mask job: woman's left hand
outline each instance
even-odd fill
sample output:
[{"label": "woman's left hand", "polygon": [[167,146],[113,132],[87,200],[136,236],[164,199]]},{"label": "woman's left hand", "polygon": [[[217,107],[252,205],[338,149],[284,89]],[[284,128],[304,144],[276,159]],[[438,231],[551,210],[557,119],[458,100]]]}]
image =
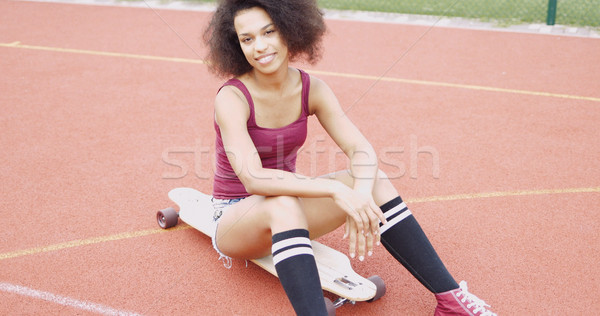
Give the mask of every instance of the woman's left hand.
[{"label": "woman's left hand", "polygon": [[[347,216],[345,227],[345,231],[344,238],[349,238],[349,254],[351,258],[355,258],[358,251],[358,259],[362,262],[365,258],[365,256],[372,256],[374,245],[380,245],[380,238],[379,223],[382,218],[384,223],[385,221],[384,215],[369,195],[369,202],[366,207],[365,213],[372,213],[368,220],[362,222],[363,230],[359,232],[359,226],[351,216]],[[360,196],[361,194],[355,191],[354,193]]]}]

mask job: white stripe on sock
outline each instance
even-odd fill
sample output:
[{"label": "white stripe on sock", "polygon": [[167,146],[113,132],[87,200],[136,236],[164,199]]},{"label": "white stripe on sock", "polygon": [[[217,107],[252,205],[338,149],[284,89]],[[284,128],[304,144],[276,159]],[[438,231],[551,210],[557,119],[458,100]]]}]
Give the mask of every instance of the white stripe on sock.
[{"label": "white stripe on sock", "polygon": [[396,206],[384,213],[385,218],[387,219],[391,217],[395,214],[407,207],[405,203],[403,201],[402,203]]},{"label": "white stripe on sock", "polygon": [[284,248],[295,245],[307,245],[311,246],[311,243],[309,238],[303,237],[292,237],[294,238],[285,239],[278,242],[272,245],[272,253],[274,253]]},{"label": "white stripe on sock", "polygon": [[314,254],[312,248],[304,247],[295,247],[297,248],[292,248],[284,251],[274,256],[273,259],[274,265],[276,265],[280,262],[295,256],[305,254],[309,255],[314,256]]},{"label": "white stripe on sock", "polygon": [[406,211],[392,219],[392,220],[387,222],[387,224],[386,224],[381,227],[380,228],[380,234],[382,234],[390,228],[392,227],[409,216],[412,215],[411,211],[407,209]]}]

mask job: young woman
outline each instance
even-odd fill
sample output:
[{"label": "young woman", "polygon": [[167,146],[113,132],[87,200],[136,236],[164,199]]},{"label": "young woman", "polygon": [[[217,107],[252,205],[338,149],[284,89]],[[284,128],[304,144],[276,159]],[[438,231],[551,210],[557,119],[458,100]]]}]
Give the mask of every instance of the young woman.
[{"label": "young woman", "polygon": [[[291,1],[271,0],[226,0],[220,2],[204,36],[210,50],[208,58],[212,69],[217,75],[233,77],[222,86],[215,99],[216,161],[213,195],[217,228],[212,241],[216,249],[229,266],[231,258],[258,258],[272,253],[279,279],[296,313],[302,315],[326,315],[325,304],[310,240],[328,233],[345,224],[345,236],[349,241],[349,256],[361,260],[372,254],[373,247],[381,242],[397,260],[437,297],[436,315],[494,315],[485,308],[485,303],[468,292],[464,282],[460,287],[446,269],[419,225],[386,176],[377,166],[375,150],[344,113],[335,95],[323,81],[287,65],[292,59],[303,58],[313,63],[319,58],[321,40],[325,30],[322,14],[314,0]],[[350,160],[351,169],[318,178],[311,178],[295,173],[296,155],[307,135],[307,117],[314,114],[330,136]]]}]

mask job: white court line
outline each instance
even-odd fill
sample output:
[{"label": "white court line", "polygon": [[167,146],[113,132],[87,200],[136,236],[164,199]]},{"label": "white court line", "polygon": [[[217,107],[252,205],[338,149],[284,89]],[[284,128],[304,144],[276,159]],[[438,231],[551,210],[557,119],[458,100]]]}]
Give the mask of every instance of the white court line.
[{"label": "white court line", "polygon": [[104,305],[78,300],[71,298],[29,288],[8,283],[0,282],[0,291],[40,299],[61,305],[106,315],[141,315],[136,313],[125,311],[115,309]]}]

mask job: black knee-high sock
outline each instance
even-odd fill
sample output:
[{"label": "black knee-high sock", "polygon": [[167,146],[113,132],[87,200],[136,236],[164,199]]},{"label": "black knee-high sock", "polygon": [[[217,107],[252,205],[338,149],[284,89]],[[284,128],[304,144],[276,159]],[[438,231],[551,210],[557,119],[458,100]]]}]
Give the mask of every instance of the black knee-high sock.
[{"label": "black knee-high sock", "polygon": [[381,206],[388,223],[380,227],[382,243],[391,254],[416,278],[427,288],[434,293],[440,293],[455,289],[459,287],[455,280],[449,273],[415,218],[399,196]]},{"label": "black knee-high sock", "polygon": [[297,315],[327,315],[327,313],[317,267],[309,237],[309,232],[304,229],[297,229],[275,234],[272,237],[273,244],[272,247],[273,259],[278,276],[283,287]]}]

